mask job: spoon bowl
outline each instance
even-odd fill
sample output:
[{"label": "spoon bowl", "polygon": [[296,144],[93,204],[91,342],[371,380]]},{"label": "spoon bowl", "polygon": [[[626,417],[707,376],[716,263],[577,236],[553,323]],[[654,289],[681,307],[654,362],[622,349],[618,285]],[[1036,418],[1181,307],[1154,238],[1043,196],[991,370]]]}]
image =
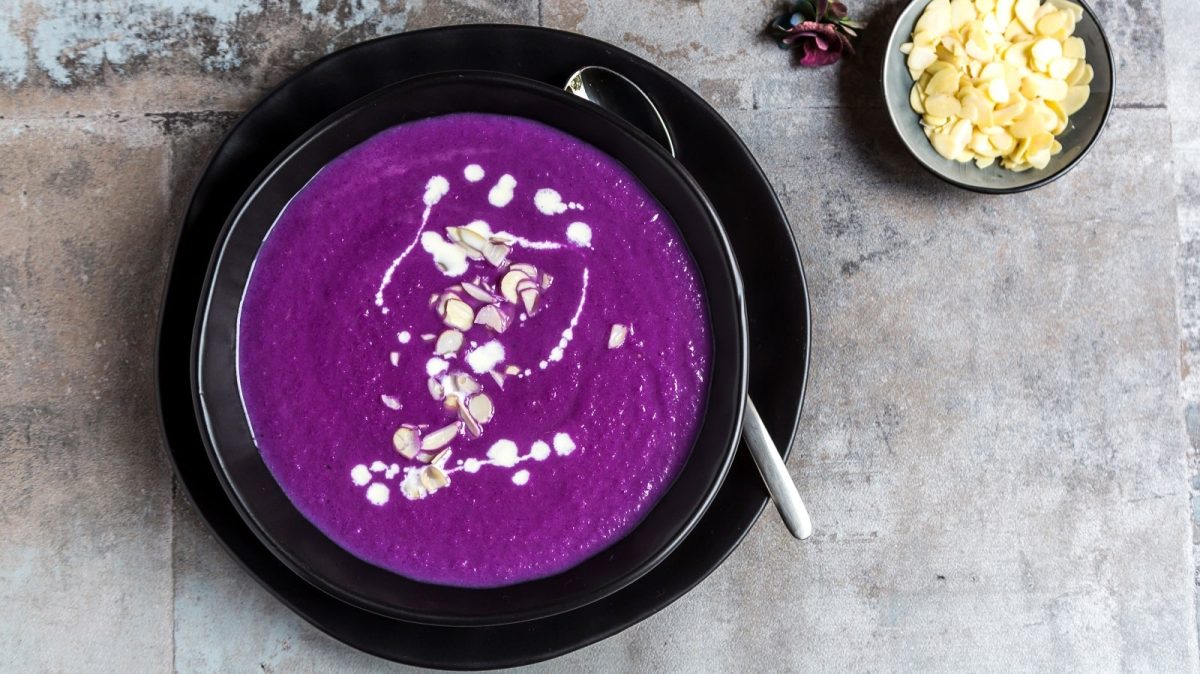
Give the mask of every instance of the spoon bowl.
[{"label": "spoon bowl", "polygon": [[566,91],[600,106],[629,122],[652,138],[665,148],[672,157],[676,156],[674,140],[665,121],[647,94],[631,80],[617,72],[601,66],[588,66],[578,70],[569,77],[565,86]]}]

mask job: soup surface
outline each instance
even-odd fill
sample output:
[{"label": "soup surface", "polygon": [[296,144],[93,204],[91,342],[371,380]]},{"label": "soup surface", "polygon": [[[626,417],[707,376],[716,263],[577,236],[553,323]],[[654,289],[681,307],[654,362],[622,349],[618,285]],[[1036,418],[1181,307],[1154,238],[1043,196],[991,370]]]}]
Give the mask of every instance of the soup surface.
[{"label": "soup surface", "polygon": [[334,159],[292,199],[262,244],[242,301],[238,340],[239,379],[245,410],[264,461],[298,509],[336,543],[366,561],[420,581],[471,587],[499,586],[554,574],[590,557],[632,530],[666,490],[685,462],[705,410],[712,348],[707,307],[696,266],[668,214],[622,164],[574,137],[526,119],[462,113],[404,124],[383,132]]}]

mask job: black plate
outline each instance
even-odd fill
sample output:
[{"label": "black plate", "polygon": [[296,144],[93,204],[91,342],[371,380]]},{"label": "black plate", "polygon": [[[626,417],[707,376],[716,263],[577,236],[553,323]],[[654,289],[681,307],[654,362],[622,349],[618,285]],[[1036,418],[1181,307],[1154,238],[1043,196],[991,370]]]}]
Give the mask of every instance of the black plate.
[{"label": "black plate", "polygon": [[[347,106],[303,136],[266,169],[234,210],[213,256],[197,322],[193,376],[198,385],[195,401],[210,458],[230,498],[260,539],[304,579],[347,602],[391,617],[441,625],[496,625],[546,617],[572,610],[618,591],[646,574],[683,540],[710,505],[725,476],[738,443],[746,393],[746,318],[739,272],[720,223],[699,186],[654,140],[596,105],[534,80],[488,71],[467,71],[417,77],[385,88]],[[397,124],[462,111],[517,116],[546,124],[586,142],[620,162],[635,175],[675,222],[703,280],[712,326],[713,357],[705,412],[688,460],[659,501],[632,531],[581,563],[552,576],[498,588],[465,588],[417,582],[357,558],[325,535],[294,506],[262,459],[245,415],[237,369],[237,337],[242,298],[261,244],[293,197],[338,156]]]},{"label": "black plate", "polygon": [[156,371],[160,412],[167,447],[182,486],[221,543],[271,593],[319,629],[348,644],[384,658],[416,665],[461,669],[514,666],[550,658],[601,640],[659,611],[703,580],[733,551],[768,502],[749,454],[740,451],[713,506],[676,552],[631,587],[584,608],[544,620],[491,628],[428,627],[385,618],[338,601],[297,577],[253,535],[226,496],[206,456],[191,403],[190,358],[192,325],[209,256],[222,226],[243,191],[280,152],[328,114],[374,90],[415,75],[457,69],[493,69],[558,84],[582,64],[605,65],[635,79],[659,105],[677,140],[680,160],[703,187],[723,221],[742,268],[750,326],[750,390],[771,433],[787,453],[795,437],[806,380],[809,342],[807,294],[801,264],[784,214],[771,187],[747,149],[721,117],[689,89],[653,65],[607,43],[567,33],[521,26],[467,26],[406,33],[361,44],[323,58],[287,81],[257,104],[227,135],[198,184],[183,223],[161,310]]}]

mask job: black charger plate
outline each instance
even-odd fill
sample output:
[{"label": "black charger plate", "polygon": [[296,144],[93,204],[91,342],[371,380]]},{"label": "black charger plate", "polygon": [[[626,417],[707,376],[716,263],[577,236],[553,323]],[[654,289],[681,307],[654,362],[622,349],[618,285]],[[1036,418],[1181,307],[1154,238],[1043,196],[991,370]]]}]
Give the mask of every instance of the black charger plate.
[{"label": "black charger plate", "polygon": [[192,327],[207,264],[220,229],[246,188],[279,153],[328,114],[381,87],[417,75],[448,70],[491,69],[559,85],[580,65],[603,65],[621,72],[640,84],[658,104],[677,141],[678,158],[701,185],[721,217],[742,268],[750,326],[750,390],[769,429],[787,454],[795,436],[806,380],[809,342],[807,294],[801,264],[784,214],[771,187],[747,149],[720,116],[687,87],[649,63],[608,44],[569,33],[519,26],[469,26],[405,33],[360,44],[317,61],[267,95],[225,137],[196,188],[182,227],[161,310],[157,362],[159,408],[167,447],[181,484],[221,543],[270,592],[319,629],[352,646],[394,661],[433,667],[470,669],[524,665],[568,652],[618,632],[664,608],[704,579],[734,550],[767,503],[766,494],[749,454],[742,448],[712,507],[674,553],[630,587],[587,607],[549,618],[511,625],[476,628],[427,626],[386,618],[339,601],[296,576],[253,535],[226,496],[206,456],[192,406],[189,366]]}]

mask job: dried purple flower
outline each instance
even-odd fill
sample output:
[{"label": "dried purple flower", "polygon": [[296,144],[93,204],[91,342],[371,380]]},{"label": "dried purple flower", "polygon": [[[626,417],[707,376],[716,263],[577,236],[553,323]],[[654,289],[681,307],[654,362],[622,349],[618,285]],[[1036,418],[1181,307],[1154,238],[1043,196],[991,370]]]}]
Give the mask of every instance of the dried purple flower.
[{"label": "dried purple flower", "polygon": [[848,10],[844,4],[835,0],[799,0],[790,13],[778,17],[771,22],[768,30],[779,42],[781,48],[794,48],[799,46],[802,52],[799,64],[806,67],[817,67],[836,63],[844,53],[855,53],[851,40],[866,24],[847,18]]},{"label": "dried purple flower", "polygon": [[853,51],[848,38],[840,33],[830,24],[824,24],[813,21],[804,21],[792,27],[779,41],[783,44],[794,48],[798,43],[802,51],[800,65],[807,67],[815,67],[836,63],[841,57],[843,51]]}]

